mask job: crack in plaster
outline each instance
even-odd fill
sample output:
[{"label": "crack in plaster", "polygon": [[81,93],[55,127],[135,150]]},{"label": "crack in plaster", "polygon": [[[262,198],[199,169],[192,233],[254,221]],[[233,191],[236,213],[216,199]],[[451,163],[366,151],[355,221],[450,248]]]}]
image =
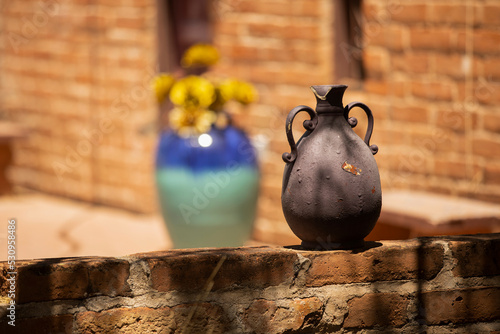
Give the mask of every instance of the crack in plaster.
[{"label": "crack in plaster", "polygon": [[311,261],[309,258],[305,257],[299,253],[296,253],[297,257],[297,261],[294,264],[294,276],[290,285],[290,288],[297,287],[303,288],[305,284],[306,277],[306,273],[307,273],[311,265]]}]

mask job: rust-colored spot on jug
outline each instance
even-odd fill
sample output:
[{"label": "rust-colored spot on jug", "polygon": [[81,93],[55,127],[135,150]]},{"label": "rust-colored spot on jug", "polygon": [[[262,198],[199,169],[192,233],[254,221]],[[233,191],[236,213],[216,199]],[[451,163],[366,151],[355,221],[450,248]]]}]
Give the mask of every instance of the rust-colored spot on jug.
[{"label": "rust-colored spot on jug", "polygon": [[345,161],[342,166],[343,169],[348,172],[352,173],[354,175],[360,175],[361,169],[354,166],[350,164]]}]

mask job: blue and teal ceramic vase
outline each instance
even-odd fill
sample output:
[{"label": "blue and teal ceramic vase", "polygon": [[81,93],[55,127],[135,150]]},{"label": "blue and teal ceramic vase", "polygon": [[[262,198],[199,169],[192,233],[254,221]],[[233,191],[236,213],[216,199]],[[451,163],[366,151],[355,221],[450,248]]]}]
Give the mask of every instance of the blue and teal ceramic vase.
[{"label": "blue and teal ceramic vase", "polygon": [[255,151],[245,133],[229,124],[226,128],[220,129],[214,127],[207,133],[189,137],[182,137],[172,131],[167,131],[161,134],[156,158],[156,180],[163,217],[175,248],[220,247],[231,247],[240,246],[250,239],[255,218],[259,184],[259,173]]}]

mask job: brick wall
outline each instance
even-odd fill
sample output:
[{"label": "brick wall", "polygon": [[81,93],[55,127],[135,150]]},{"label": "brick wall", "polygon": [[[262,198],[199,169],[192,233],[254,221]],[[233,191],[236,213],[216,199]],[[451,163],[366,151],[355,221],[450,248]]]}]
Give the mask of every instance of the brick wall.
[{"label": "brick wall", "polygon": [[[500,202],[500,117],[496,109],[500,95],[499,20],[500,5],[495,1],[396,1],[362,0],[363,33],[362,56],[367,76],[360,81],[337,78],[335,65],[340,53],[336,50],[335,1],[326,0],[245,0],[216,0],[214,4],[214,43],[221,50],[222,60],[214,72],[252,81],[260,92],[260,101],[246,109],[232,108],[237,122],[253,136],[262,135],[270,141],[262,157],[262,179],[256,239],[286,242],[294,240],[279,209],[283,165],[280,154],[289,150],[284,133],[284,118],[292,107],[301,104],[314,105],[314,99],[307,86],[314,84],[349,83],[345,101],[361,100],[371,107],[375,116],[375,128],[372,142],[381,148],[376,158],[380,167],[383,189],[406,188],[431,191]],[[32,127],[32,134],[26,141],[16,142],[14,162],[10,177],[16,184],[66,196],[142,211],[154,210],[154,191],[152,175],[155,135],[153,123],[157,117],[157,108],[146,92],[146,82],[155,69],[156,2],[152,0],[106,1],[74,1],[21,1],[1,1],[0,105],[3,115]],[[347,47],[344,53],[356,58],[358,50]],[[363,116],[359,114],[358,133],[364,132]]]},{"label": "brick wall", "polygon": [[[44,331],[48,333],[142,333],[150,332],[169,333],[331,333],[419,333],[497,333],[500,329],[500,264],[498,256],[500,249],[500,234],[470,236],[427,238],[366,244],[365,249],[354,251],[303,251],[295,249],[261,247],[185,250],[138,254],[119,258],[94,258],[44,259],[17,262],[16,298],[15,311],[17,332],[23,333]],[[3,298],[0,308],[0,327],[3,332],[11,332],[7,295],[10,289],[8,264],[3,261],[0,265],[0,293]]]},{"label": "brick wall", "polygon": [[155,127],[157,109],[149,88],[149,81],[155,71],[156,57],[156,2],[152,0],[116,1],[89,1],[32,0],[26,1],[0,1],[0,106],[3,117],[16,121],[32,130],[26,140],[15,142],[13,167],[8,175],[14,184],[72,198],[128,208],[135,211],[152,211],[155,207],[153,180],[153,150],[156,138]]},{"label": "brick wall", "polygon": [[419,189],[474,198],[500,203],[500,185],[498,175],[500,164],[500,130],[497,104],[500,91],[500,77],[498,73],[500,30],[500,5],[496,2],[471,2],[461,1],[443,2],[427,1],[397,2],[392,6],[383,1],[365,0],[363,13],[366,18],[364,29],[365,45],[363,56],[367,71],[367,76],[364,87],[367,94],[366,100],[372,104],[378,121],[373,141],[380,143],[381,150],[377,160],[382,170],[385,188],[393,187]]},{"label": "brick wall", "polygon": [[[255,237],[261,240],[277,242],[293,240],[279,208],[282,171],[281,153],[289,150],[284,131],[285,116],[292,107],[302,104],[314,106],[315,102],[308,86],[312,84],[348,83],[344,103],[360,100],[371,107],[376,119],[372,142],[381,148],[375,157],[380,169],[383,189],[402,188],[428,191],[473,198],[500,203],[500,115],[497,109],[500,93],[500,76],[498,72],[500,61],[500,4],[495,1],[399,1],[363,0],[361,8],[363,38],[361,45],[340,44],[335,35],[338,29],[332,29],[337,8],[335,1],[323,0],[287,2],[283,0],[261,1],[238,0],[234,2],[221,1],[225,10],[217,18],[215,29],[215,43],[221,49],[223,61],[218,70],[224,74],[237,75],[256,84],[261,95],[260,102],[237,116],[240,123],[253,134],[265,135],[270,141],[268,150],[262,158],[263,175],[259,217]],[[362,58],[365,70],[365,79],[339,78],[335,65],[342,56]],[[359,112],[356,132],[362,136],[366,128],[365,117]],[[334,45],[341,46],[341,53],[335,50]],[[304,130],[297,126],[296,136]]]}]

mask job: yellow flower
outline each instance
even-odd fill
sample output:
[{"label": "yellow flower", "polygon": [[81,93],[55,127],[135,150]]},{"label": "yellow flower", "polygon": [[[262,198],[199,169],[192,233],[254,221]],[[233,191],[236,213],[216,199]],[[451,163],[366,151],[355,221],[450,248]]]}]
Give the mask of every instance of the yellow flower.
[{"label": "yellow flower", "polygon": [[235,92],[237,84],[238,86],[238,81],[234,79],[225,79],[218,87],[218,88],[220,92],[221,98],[224,102],[224,103],[234,98],[235,96]]},{"label": "yellow flower", "polygon": [[252,84],[246,82],[240,81],[239,81],[235,88],[234,95],[234,99],[239,102],[246,105],[246,104],[250,104],[256,100],[258,95],[256,90]]},{"label": "yellow flower", "polygon": [[207,79],[197,76],[188,76],[176,82],[170,90],[170,99],[176,106],[182,106],[186,109],[192,109],[205,108],[211,105],[216,98],[214,85]]},{"label": "yellow flower", "polygon": [[223,85],[219,84],[218,86],[217,84],[213,87],[215,87],[215,97],[214,101],[209,107],[210,110],[216,111],[220,111],[224,108],[223,107],[228,100],[226,97],[227,94],[223,93],[223,89],[224,89]]},{"label": "yellow flower", "polygon": [[169,119],[171,128],[176,131],[179,135],[184,136],[188,136],[192,134],[197,134],[207,132],[215,121],[216,117],[215,113],[207,109],[188,110],[181,108],[174,108],[169,114]]},{"label": "yellow flower", "polygon": [[225,102],[229,100],[233,99],[243,104],[247,104],[251,103],[255,101],[257,97],[257,92],[254,87],[254,86],[249,83],[243,81],[239,81],[234,79],[227,79],[219,85],[220,94]]},{"label": "yellow flower", "polygon": [[222,83],[219,87],[221,94],[226,101],[232,99],[233,99],[243,104],[249,104],[253,102],[257,99],[257,92],[254,87],[254,86],[249,83],[243,81],[239,81],[234,79],[228,79]]},{"label": "yellow flower", "polygon": [[172,75],[165,73],[161,73],[154,77],[152,83],[152,87],[155,93],[158,103],[162,103],[168,94],[173,85],[175,81],[174,77]]},{"label": "yellow flower", "polygon": [[182,58],[181,62],[182,66],[187,68],[195,66],[209,66],[213,65],[217,63],[219,59],[219,54],[216,48],[209,44],[196,44],[187,49]]}]

